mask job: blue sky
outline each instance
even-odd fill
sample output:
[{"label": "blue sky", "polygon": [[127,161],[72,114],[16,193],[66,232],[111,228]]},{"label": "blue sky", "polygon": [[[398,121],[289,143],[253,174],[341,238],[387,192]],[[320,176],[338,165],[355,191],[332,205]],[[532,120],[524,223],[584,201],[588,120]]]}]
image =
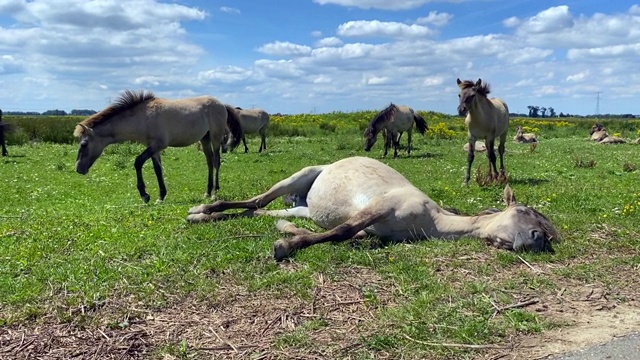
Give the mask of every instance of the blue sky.
[{"label": "blue sky", "polygon": [[527,105],[553,107],[557,113],[594,114],[598,92],[600,113],[640,113],[640,3],[629,1],[576,0],[572,1],[527,0],[279,0],[275,1],[139,0],[0,0],[0,109],[22,111],[102,109],[125,89],[147,89],[161,97],[178,98],[208,94],[234,106],[263,108],[272,113],[315,113],[380,109],[392,102],[419,109],[455,114],[457,105],[456,79],[484,79],[492,85],[493,95],[506,100],[511,112],[527,112]]}]

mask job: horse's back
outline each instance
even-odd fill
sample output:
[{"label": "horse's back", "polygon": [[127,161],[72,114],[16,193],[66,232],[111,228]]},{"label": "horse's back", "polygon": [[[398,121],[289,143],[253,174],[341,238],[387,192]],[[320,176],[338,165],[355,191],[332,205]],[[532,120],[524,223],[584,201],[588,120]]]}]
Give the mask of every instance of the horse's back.
[{"label": "horse's back", "polygon": [[254,109],[244,109],[238,110],[238,114],[240,118],[240,122],[244,132],[247,133],[253,133],[257,132],[261,129],[268,125],[270,119],[269,115],[265,110],[258,108]]},{"label": "horse's back", "polygon": [[410,107],[402,105],[396,105],[397,109],[398,109],[395,113],[393,120],[388,124],[386,128],[390,130],[395,130],[401,132],[407,131],[412,129],[414,121],[414,111]]}]

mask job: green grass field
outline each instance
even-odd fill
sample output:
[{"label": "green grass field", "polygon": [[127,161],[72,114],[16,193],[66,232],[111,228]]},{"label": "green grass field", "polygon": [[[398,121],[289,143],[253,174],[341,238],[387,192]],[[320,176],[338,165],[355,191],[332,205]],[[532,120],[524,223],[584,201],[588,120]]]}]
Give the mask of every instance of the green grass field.
[{"label": "green grass field", "polygon": [[[297,252],[289,262],[273,262],[271,245],[279,236],[273,218],[247,218],[212,224],[188,225],[185,220],[189,207],[205,202],[206,168],[204,156],[193,147],[165,150],[162,158],[168,193],[165,203],[153,204],[159,190],[150,164],[145,165],[145,181],[153,202],[143,205],[136,190],[133,160],[143,147],[133,144],[110,145],[85,177],[74,172],[77,145],[34,142],[9,147],[10,157],[0,159],[0,358],[28,354],[53,357],[144,358],[397,358],[472,359],[513,350],[521,340],[566,325],[560,305],[579,302],[585,289],[602,291],[608,296],[595,299],[584,310],[621,305],[637,306],[640,256],[640,159],[640,145],[601,146],[587,141],[587,131],[539,129],[540,144],[533,150],[526,144],[507,143],[506,166],[510,183],[519,201],[536,208],[550,218],[564,237],[555,254],[516,254],[488,247],[478,240],[431,241],[386,245],[375,240],[319,245]],[[364,153],[359,130],[325,134],[267,137],[268,151],[257,154],[258,138],[249,136],[250,153],[223,154],[218,198],[238,200],[254,196],[304,166],[325,163],[356,155],[381,158],[382,141],[378,142],[371,153]],[[380,159],[401,173],[441,205],[472,214],[489,207],[501,207],[501,187],[462,186],[466,158],[461,135],[450,140],[414,135],[414,149],[411,157]],[[485,154],[477,154],[475,166],[486,167]],[[295,220],[297,224],[319,230],[309,221]],[[268,207],[282,207],[280,199]],[[529,301],[528,305],[505,307]]]}]

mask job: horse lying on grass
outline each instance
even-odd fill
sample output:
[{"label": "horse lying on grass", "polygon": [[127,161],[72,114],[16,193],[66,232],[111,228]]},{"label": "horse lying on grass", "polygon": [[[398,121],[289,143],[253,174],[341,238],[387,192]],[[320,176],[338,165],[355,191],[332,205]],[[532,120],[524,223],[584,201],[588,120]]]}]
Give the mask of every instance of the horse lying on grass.
[{"label": "horse lying on grass", "polygon": [[618,144],[627,143],[624,139],[614,136],[608,134],[605,127],[602,123],[595,123],[590,130],[590,140],[594,141],[601,144]]},{"label": "horse lying on grass", "polygon": [[[375,159],[364,157],[350,157],[328,165],[310,166],[275,184],[265,193],[244,201],[218,201],[193,207],[189,210],[188,221],[192,223],[223,220],[246,216],[300,217],[312,219],[318,226],[330,230],[317,234],[281,219],[276,225],[279,230],[295,236],[278,240],[273,244],[275,260],[279,261],[289,256],[295,251],[318,243],[343,241],[372,235],[394,241],[410,239],[455,239],[467,236],[481,239],[495,247],[514,251],[553,252],[551,241],[559,241],[559,234],[549,220],[536,210],[517,203],[510,186],[505,187],[504,198],[507,208],[503,211],[495,210],[475,216],[461,216],[442,208],[395,170]],[[277,198],[295,193],[296,207],[282,210],[267,210],[261,209]],[[248,209],[243,212],[223,213],[230,209]]]},{"label": "horse lying on grass", "polygon": [[537,137],[535,133],[524,133],[524,130],[522,126],[518,126],[516,136],[514,136],[514,142],[521,143],[533,143],[538,142]]}]

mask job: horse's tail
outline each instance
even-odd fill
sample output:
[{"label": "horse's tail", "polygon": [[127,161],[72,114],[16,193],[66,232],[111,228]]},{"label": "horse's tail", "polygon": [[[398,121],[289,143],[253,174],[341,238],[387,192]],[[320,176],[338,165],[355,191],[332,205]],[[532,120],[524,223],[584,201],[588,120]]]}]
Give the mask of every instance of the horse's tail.
[{"label": "horse's tail", "polygon": [[231,134],[226,144],[225,148],[232,150],[236,148],[240,143],[242,139],[243,135],[243,131],[240,122],[239,116],[234,108],[230,105],[225,105],[227,112],[227,126]]},{"label": "horse's tail", "polygon": [[417,129],[420,134],[424,135],[428,129],[428,127],[427,123],[423,117],[418,114],[414,112],[414,120],[416,124]]}]

